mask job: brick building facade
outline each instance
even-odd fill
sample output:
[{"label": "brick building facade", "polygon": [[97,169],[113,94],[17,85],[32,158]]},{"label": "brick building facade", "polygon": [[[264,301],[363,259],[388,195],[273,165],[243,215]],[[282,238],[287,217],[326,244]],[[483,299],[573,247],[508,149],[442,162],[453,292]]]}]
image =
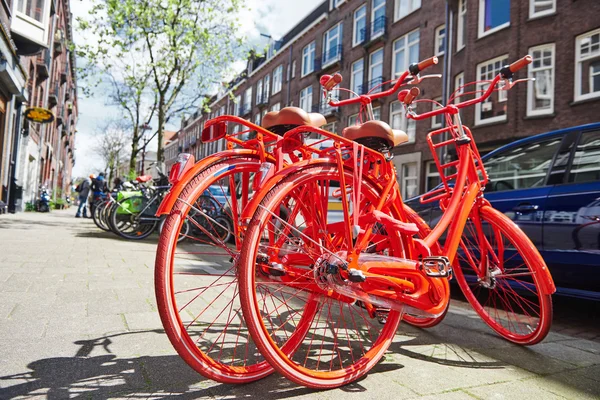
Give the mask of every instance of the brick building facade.
[{"label": "brick building facade", "polygon": [[[75,56],[68,46],[72,41],[72,17],[68,0],[30,0],[2,2],[0,13],[3,24],[2,35],[8,46],[2,47],[2,56],[14,64],[13,69],[23,81],[19,87],[4,79],[0,83],[0,97],[10,105],[0,120],[0,177],[2,181],[2,192],[0,200],[8,203],[10,211],[19,211],[24,209],[25,202],[35,202],[39,186],[44,186],[52,190],[54,198],[65,198],[70,194],[71,182],[71,173],[75,160],[74,156],[75,136],[78,111]],[[51,110],[55,117],[53,122],[46,124],[29,122],[23,116],[23,111],[28,107],[43,107]]]},{"label": "brick building facade", "polygon": [[[210,113],[197,112],[183,121],[178,136],[178,145],[171,144],[171,159],[181,152],[193,152],[197,159],[223,149],[224,143],[201,144],[199,140],[204,121],[227,112],[259,123],[266,112],[287,106],[298,106],[307,110],[324,114],[329,124],[324,128],[337,133],[357,121],[358,105],[334,109],[323,103],[318,78],[324,74],[341,73],[345,80],[340,86],[361,94],[399,75],[412,63],[437,54],[441,60],[438,65],[427,70],[425,74],[443,74],[443,78],[426,80],[420,85],[422,98],[442,100],[444,85],[450,94],[465,83],[492,78],[502,66],[530,53],[535,59],[528,71],[521,71],[516,78],[535,77],[536,81],[517,85],[509,92],[495,93],[489,101],[463,111],[463,122],[471,127],[482,154],[517,138],[561,128],[599,121],[600,96],[600,2],[593,0],[562,2],[555,0],[450,0],[447,13],[445,1],[399,0],[329,0],[322,3],[278,41],[274,42],[263,57],[250,56],[247,69],[209,102]],[[391,98],[384,98],[373,103],[375,117],[409,133],[410,142],[395,148],[395,161],[405,197],[423,192],[437,183],[435,170],[425,139],[427,132],[441,126],[441,120],[407,121],[398,102]],[[431,104],[424,103],[417,106],[418,113],[431,109]]]}]

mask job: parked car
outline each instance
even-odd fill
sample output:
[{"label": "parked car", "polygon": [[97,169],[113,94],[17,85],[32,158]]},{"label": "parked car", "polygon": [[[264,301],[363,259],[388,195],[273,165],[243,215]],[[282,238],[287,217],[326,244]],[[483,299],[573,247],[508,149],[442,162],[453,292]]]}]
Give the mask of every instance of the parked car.
[{"label": "parked car", "polygon": [[[600,122],[551,132],[530,137],[508,144],[484,156],[483,161],[490,179],[484,195],[493,205],[520,226],[538,248],[553,276],[557,289],[557,294],[600,301]],[[422,204],[417,196],[406,203],[414,209],[433,227],[442,215],[437,203]]]}]

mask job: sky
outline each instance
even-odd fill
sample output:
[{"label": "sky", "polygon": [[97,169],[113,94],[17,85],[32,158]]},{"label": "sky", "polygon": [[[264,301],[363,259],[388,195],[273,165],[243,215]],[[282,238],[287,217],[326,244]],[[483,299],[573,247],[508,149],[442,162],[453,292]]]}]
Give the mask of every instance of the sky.
[{"label": "sky", "polygon": [[[301,2],[285,0],[246,0],[246,4],[249,9],[240,19],[241,23],[240,30],[249,43],[265,46],[266,40],[261,34],[270,35],[276,40],[280,38],[291,28],[320,4],[323,0],[305,0]],[[121,114],[118,108],[107,104],[106,90],[99,88],[89,97],[85,97],[82,91],[78,91],[79,112],[77,128],[75,156],[76,162],[73,172],[73,177],[86,176],[91,173],[97,174],[103,167],[103,162],[93,149],[97,142],[98,127],[103,125],[107,120],[119,118]],[[86,17],[92,3],[86,0],[80,1],[75,0],[70,3],[74,19],[78,17]],[[78,31],[78,23],[73,23],[75,45],[82,44],[95,38],[87,37]],[[245,65],[245,60],[240,60],[233,65],[240,72]],[[166,129],[177,130],[180,121],[175,121]],[[155,144],[150,149],[156,148]]]}]

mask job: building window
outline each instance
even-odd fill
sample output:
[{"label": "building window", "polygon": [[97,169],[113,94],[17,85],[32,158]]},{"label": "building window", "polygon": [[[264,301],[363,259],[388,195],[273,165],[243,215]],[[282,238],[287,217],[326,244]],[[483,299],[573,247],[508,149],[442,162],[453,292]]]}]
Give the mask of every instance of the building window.
[{"label": "building window", "polygon": [[276,103],[271,107],[271,111],[279,111],[280,109],[280,103],[278,103],[280,102]]},{"label": "building window", "polygon": [[261,123],[261,114],[259,113],[255,115],[254,121],[255,125],[260,125]]},{"label": "building window", "polygon": [[263,91],[263,95],[265,102],[268,102],[270,94],[270,74],[267,74],[264,79]]},{"label": "building window", "polygon": [[[483,102],[476,104],[475,120],[475,124],[491,123],[506,120],[506,113],[507,109],[506,98],[506,91],[493,92],[490,97]],[[478,81],[486,80],[490,81],[499,73],[502,66],[506,64],[507,60],[507,55],[505,55],[477,65]],[[476,91],[486,90],[489,85],[488,83],[478,83],[476,87]]]},{"label": "building window", "polygon": [[408,199],[414,197],[418,194],[418,185],[417,166],[416,162],[402,164],[402,180],[401,184],[402,188],[402,194],[404,199]]},{"label": "building window", "polygon": [[360,59],[352,64],[351,79],[351,84],[350,86],[352,91],[356,94],[360,95],[362,90],[363,85],[364,73],[364,59]]},{"label": "building window", "polygon": [[341,22],[334,27],[325,33],[323,37],[323,56],[322,54],[323,66],[325,66],[336,61],[340,60],[342,52],[342,34],[343,26]]},{"label": "building window", "polygon": [[24,14],[38,22],[43,23],[45,4],[45,0],[18,0],[16,8],[17,11]]},{"label": "building window", "polygon": [[551,14],[553,14],[556,10],[556,0],[530,0],[530,4],[529,17],[532,18],[536,18]]},{"label": "building window", "polygon": [[368,89],[369,93],[374,88],[373,93],[381,92],[381,86],[380,86],[383,82],[383,76],[382,78],[383,70],[383,48],[382,48],[370,54],[369,59],[370,59],[369,68],[369,80]]},{"label": "building window", "polygon": [[440,176],[436,165],[434,161],[430,161],[426,163],[426,191],[429,191],[433,189],[441,183]]},{"label": "building window", "polygon": [[464,72],[461,72],[455,76],[454,83],[454,91],[453,95],[454,99],[454,103],[458,103],[465,100],[461,95],[464,93],[464,87],[465,83],[464,78]]},{"label": "building window", "polygon": [[313,41],[303,49],[302,54],[302,77],[314,71],[315,57],[315,42]]},{"label": "building window", "polygon": [[529,78],[533,78],[536,80],[528,82],[527,115],[533,115],[552,114],[554,110],[554,54],[555,44],[547,44],[530,48],[528,53],[532,55],[533,59],[532,63],[528,67],[528,72]]},{"label": "building window", "polygon": [[262,79],[258,81],[256,87],[256,104],[262,104],[263,96],[262,98],[263,92],[263,83]]},{"label": "building window", "polygon": [[282,87],[282,85],[283,65],[280,65],[274,69],[273,74],[273,83],[272,93],[275,94],[280,92]]},{"label": "building window", "polygon": [[332,122],[323,126],[322,129],[329,132],[336,133],[337,122]]},{"label": "building window", "polygon": [[406,70],[407,70],[410,64],[419,62],[419,36],[420,38],[419,30],[416,30],[405,35],[394,41],[393,45],[392,68],[394,74],[393,78],[397,78]]},{"label": "building window", "polygon": [[386,1],[384,0],[372,0],[371,31],[371,39],[381,36],[385,31],[385,21],[386,9],[385,11]]},{"label": "building window", "polygon": [[353,126],[358,124],[359,118],[359,114],[357,113],[358,114],[350,115],[348,118],[348,126]]},{"label": "building window", "polygon": [[353,47],[365,41],[366,37],[366,4],[357,9],[354,13],[353,36]]},{"label": "building window", "polygon": [[373,108],[373,119],[376,120],[381,120],[381,107],[375,107],[377,108]]},{"label": "building window", "polygon": [[[444,114],[441,114],[431,118],[431,128],[436,129],[441,128],[443,124],[443,120]],[[432,99],[435,103],[431,103],[432,107],[432,111],[436,109],[440,108],[440,106],[436,104],[437,103],[441,103],[443,98],[439,97],[439,98]]]},{"label": "building window", "polygon": [[421,7],[421,0],[395,0],[395,21],[403,18]]},{"label": "building window", "polygon": [[405,108],[399,101],[395,101],[390,104],[390,120],[392,129],[398,129],[404,131],[408,136],[408,143],[415,143],[416,127],[416,120],[406,118],[405,112]]},{"label": "building window", "polygon": [[244,101],[243,110],[244,110],[243,114],[245,114],[252,110],[252,87],[250,86],[244,93]]},{"label": "building window", "polygon": [[292,79],[295,78],[296,70],[296,60],[294,60],[293,59],[292,64],[291,70],[292,69],[291,73],[291,77]]},{"label": "building window", "polygon": [[466,41],[466,35],[467,31],[466,26],[467,1],[468,0],[459,0],[458,14],[457,27],[457,46],[456,51],[458,51],[465,47]]},{"label": "building window", "polygon": [[575,81],[575,100],[582,100],[600,96],[600,29],[576,37],[576,58]]},{"label": "building window", "polygon": [[479,37],[482,37],[504,28],[510,25],[510,0],[479,0]]},{"label": "building window", "polygon": [[339,7],[342,4],[347,0],[332,0],[332,7],[335,8]]},{"label": "building window", "polygon": [[435,29],[435,44],[434,53],[436,56],[440,56],[444,55],[445,49],[445,42],[446,38],[445,29],[445,25],[442,25]]},{"label": "building window", "polygon": [[300,92],[300,100],[299,104],[302,109],[308,112],[312,112],[312,95],[313,91],[312,86],[308,86]]}]

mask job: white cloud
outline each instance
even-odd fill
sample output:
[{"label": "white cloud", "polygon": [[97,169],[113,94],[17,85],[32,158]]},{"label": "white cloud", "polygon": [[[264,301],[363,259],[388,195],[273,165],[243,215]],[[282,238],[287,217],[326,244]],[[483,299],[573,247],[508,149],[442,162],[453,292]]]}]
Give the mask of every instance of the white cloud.
[{"label": "white cloud", "polygon": [[[278,40],[297,23],[322,2],[322,0],[305,0],[300,4],[294,1],[270,0],[246,0],[248,10],[240,16],[240,33],[246,37],[250,43],[258,45],[267,45],[267,39],[261,36],[261,33],[271,35],[273,39]],[[96,141],[95,136],[97,127],[107,120],[118,117],[120,113],[118,107],[107,105],[107,99],[102,90],[97,90],[92,98],[87,98],[79,91],[79,115],[76,140],[76,164],[73,171],[73,176],[85,176],[91,173],[98,173],[98,168],[102,167],[102,161],[92,149]],[[92,5],[91,1],[74,1],[70,3],[74,19],[78,17],[86,18]],[[78,23],[74,21],[74,40],[76,44],[91,43],[97,39],[88,35],[83,36],[77,29]],[[175,121],[167,129],[177,129],[179,123]],[[243,61],[236,63],[236,67],[245,65]]]}]

